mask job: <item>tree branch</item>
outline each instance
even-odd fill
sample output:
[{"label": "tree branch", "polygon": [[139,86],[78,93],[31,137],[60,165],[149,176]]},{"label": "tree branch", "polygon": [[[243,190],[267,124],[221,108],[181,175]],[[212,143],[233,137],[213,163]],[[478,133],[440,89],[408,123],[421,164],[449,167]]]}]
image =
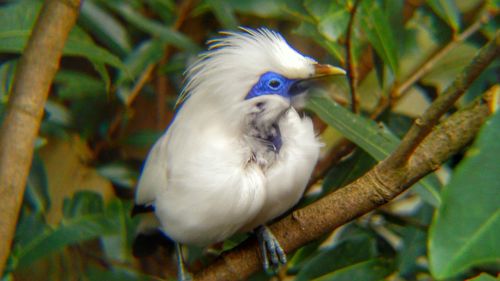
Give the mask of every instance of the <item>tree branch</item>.
[{"label": "tree branch", "polygon": [[15,231],[18,215],[21,205],[33,154],[34,144],[43,114],[44,105],[53,79],[57,71],[66,39],[76,21],[80,4],[80,0],[47,0],[44,4],[26,47],[18,65],[12,90],[7,107],[0,133],[0,234],[2,241],[0,245],[0,274],[4,271],[5,264],[9,254],[12,241]]},{"label": "tree branch", "polygon": [[500,31],[498,31],[493,39],[481,49],[470,64],[458,75],[454,81],[431,105],[421,117],[416,119],[411,127],[396,150],[391,154],[390,159],[387,163],[392,165],[385,168],[392,168],[404,166],[415,150],[426,136],[430,133],[432,129],[439,120],[453,105],[456,101],[482,72],[500,53]]},{"label": "tree branch", "polygon": [[[377,165],[363,176],[352,183],[328,195],[314,203],[296,211],[271,226],[272,231],[286,252],[289,253],[346,223],[386,203],[407,189],[430,172],[434,171],[445,160],[469,143],[474,137],[488,116],[492,113],[491,106],[495,99],[493,91],[489,91],[481,99],[476,101],[469,107],[454,114],[447,119],[432,132],[419,147],[411,157],[408,165],[399,169],[384,169],[386,159]],[[231,251],[224,253],[213,263],[195,276],[194,280],[201,281],[244,280],[256,272],[262,269],[258,245],[255,239],[250,239]]]},{"label": "tree branch", "polygon": [[[482,48],[479,53],[457,78],[451,86],[438,98],[424,114],[421,120],[412,127],[394,153],[357,180],[304,208],[295,211],[270,227],[276,237],[286,252],[289,253],[342,225],[386,203],[407,189],[423,177],[438,168],[440,164],[472,140],[487,117],[492,111],[492,104],[496,98],[494,91],[487,92],[482,99],[475,102],[470,106],[452,115],[432,131],[439,119],[497,55],[499,51],[499,31],[494,39]],[[261,269],[259,249],[255,239],[250,239],[238,247],[222,255],[210,266],[196,275],[194,280],[239,280],[247,278],[253,273]],[[407,156],[400,151],[408,151],[408,147],[413,148]],[[405,155],[401,166],[401,155]]]},{"label": "tree branch", "polygon": [[346,49],[346,61],[347,75],[349,83],[351,95],[351,109],[354,113],[358,113],[358,101],[356,93],[357,83],[357,72],[354,60],[354,57],[351,44],[352,42],[352,33],[355,20],[355,17],[357,9],[361,0],[356,0],[351,11],[351,16],[349,21],[347,30],[345,47]]},{"label": "tree branch", "polygon": [[[413,84],[418,81],[430,71],[434,65],[447,54],[458,46],[464,41],[477,32],[480,28],[491,20],[494,14],[491,12],[482,16],[461,33],[453,38],[450,42],[435,52],[418,67],[412,73],[403,83],[393,85],[390,94],[392,103],[399,101]],[[355,144],[344,138],[325,158],[320,161],[316,167],[309,183],[309,187],[314,184],[324,176],[328,170],[338,162],[339,158],[348,154],[355,148]],[[358,102],[356,96],[356,89],[358,82],[358,76],[357,69],[352,64],[353,60],[347,52],[346,66],[349,80],[349,84],[351,91],[351,103]],[[370,115],[370,119],[375,119],[389,107],[389,99],[382,96],[379,103]],[[408,15],[414,14],[412,12],[422,4],[420,2],[414,3],[407,2],[404,4],[410,6],[405,9]],[[348,45],[349,39],[349,28],[351,28],[353,15],[351,15],[351,20],[348,27],[348,34],[346,37],[346,49],[348,50],[351,46]],[[352,111],[356,113],[356,107],[351,107]],[[362,77],[366,76],[366,73],[360,73]],[[366,72],[366,69],[371,70],[372,67],[364,68]],[[405,16],[405,19],[411,18],[411,16]]]},{"label": "tree branch", "polygon": [[452,50],[458,46],[472,35],[476,33],[479,29],[491,19],[491,16],[488,14],[479,19],[457,36],[453,37],[451,41],[433,54],[426,60],[402,83],[393,89],[391,95],[395,99],[399,99],[413,84],[419,80],[428,73],[433,68],[435,64],[439,61]]}]

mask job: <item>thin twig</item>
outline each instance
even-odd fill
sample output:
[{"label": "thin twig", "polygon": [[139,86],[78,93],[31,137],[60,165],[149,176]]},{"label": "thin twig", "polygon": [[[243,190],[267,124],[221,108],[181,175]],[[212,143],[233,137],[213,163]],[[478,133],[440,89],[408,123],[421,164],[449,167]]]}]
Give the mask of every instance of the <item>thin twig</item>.
[{"label": "thin twig", "polygon": [[403,82],[399,84],[394,84],[389,95],[391,99],[389,99],[384,96],[381,97],[377,105],[370,115],[370,119],[377,119],[391,104],[393,105],[403,98],[413,84],[420,80],[424,76],[429,73],[436,64],[438,62],[445,56],[475,33],[485,24],[491,20],[491,15],[485,15],[471,25],[460,34],[455,37],[446,45],[432,54],[418,66],[414,72]]},{"label": "thin twig", "polygon": [[[169,81],[167,77],[163,75],[157,75],[157,78],[155,82],[156,95],[157,99],[157,118],[156,127],[161,130],[165,128],[166,122],[166,108],[166,94],[170,86]],[[176,20],[173,27],[174,30],[179,30],[185,22],[195,5],[198,0],[187,0],[180,3],[178,8],[179,12]],[[174,49],[170,45],[165,48],[164,54],[157,66],[156,69],[160,66],[165,65],[172,54]]]},{"label": "thin twig", "polygon": [[149,81],[155,65],[150,63],[142,73],[137,82],[134,86],[130,94],[127,98],[125,102],[125,107],[130,107],[135,99],[139,94],[142,89],[148,81]]},{"label": "thin twig", "polygon": [[402,83],[396,87],[395,87],[391,96],[395,99],[399,99],[414,83],[418,81],[430,71],[438,61],[439,61],[452,50],[454,49],[476,32],[485,24],[490,20],[490,16],[486,15],[478,20],[472,24],[465,30],[457,36],[453,38],[450,42],[441,49],[440,49],[433,54],[425,61],[421,65],[417,67],[415,72]]},{"label": "thin twig", "polygon": [[353,28],[355,20],[355,15],[359,4],[362,0],[356,0],[352,8],[351,12],[351,16],[349,21],[348,26],[345,45],[346,51],[346,61],[347,75],[349,83],[351,95],[351,108],[352,112],[357,113],[358,111],[358,105],[359,101],[356,94],[357,84],[357,73],[352,47],[352,36]]},{"label": "thin twig", "polygon": [[[134,86],[130,94],[125,101],[125,107],[128,108],[130,107],[135,99],[139,94],[141,90],[144,86],[149,80],[154,68],[154,64],[149,64],[143,72],[137,82]],[[113,137],[113,135],[119,128],[123,118],[124,110],[120,110],[119,114],[115,115],[110,124],[107,131],[107,139],[103,141],[96,144],[94,148],[94,155],[98,155],[102,149],[106,147],[107,141]]]},{"label": "thin twig", "polygon": [[482,72],[500,53],[500,31],[497,31],[495,37],[481,49],[470,64],[466,66],[464,70],[458,75],[454,81],[431,105],[421,117],[416,119],[413,125],[409,130],[403,139],[400,146],[391,154],[389,164],[395,165],[387,168],[399,167],[407,164],[408,160],[418,146],[431,131],[433,127],[437,124],[439,120],[453,105],[456,101]]},{"label": "thin twig", "polygon": [[[80,4],[79,0],[50,0],[45,1],[37,21],[33,29],[16,71],[14,82],[2,125],[0,133],[0,234],[2,241],[0,245],[0,275],[4,270],[4,266],[10,251],[19,212],[33,155],[34,145],[43,114],[44,106],[53,79],[58,69],[60,60],[67,37],[77,18]],[[39,55],[42,49],[44,55]]]}]

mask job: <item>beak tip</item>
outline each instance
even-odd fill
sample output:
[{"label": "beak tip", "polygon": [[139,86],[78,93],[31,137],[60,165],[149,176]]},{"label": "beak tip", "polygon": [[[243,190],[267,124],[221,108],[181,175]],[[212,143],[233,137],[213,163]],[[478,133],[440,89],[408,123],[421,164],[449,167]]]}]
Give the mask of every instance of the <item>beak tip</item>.
[{"label": "beak tip", "polygon": [[314,67],[315,73],[314,71],[315,76],[323,76],[342,75],[346,75],[346,71],[344,69],[327,64],[315,64]]}]

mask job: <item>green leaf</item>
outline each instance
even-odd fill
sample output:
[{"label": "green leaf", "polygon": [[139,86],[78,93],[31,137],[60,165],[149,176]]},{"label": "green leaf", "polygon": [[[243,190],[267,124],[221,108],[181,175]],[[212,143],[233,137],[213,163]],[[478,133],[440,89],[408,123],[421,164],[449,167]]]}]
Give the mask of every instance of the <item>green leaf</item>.
[{"label": "green leaf", "polygon": [[239,24],[237,19],[236,18],[234,13],[233,8],[227,1],[217,0],[207,0],[214,14],[217,19],[225,29],[233,30],[236,29]]},{"label": "green leaf", "polygon": [[385,277],[392,273],[393,269],[393,262],[390,260],[378,258],[379,259],[373,259],[366,261],[361,262],[342,269],[313,280],[314,281],[349,281],[353,280],[374,281],[384,280]]},{"label": "green leaf", "polygon": [[101,195],[91,191],[79,191],[74,194],[73,198],[69,199],[65,199],[63,203],[63,214],[65,219],[72,219],[88,215],[91,215],[103,213],[104,209],[104,203]]},{"label": "green leaf", "polygon": [[387,17],[384,12],[379,6],[376,1],[362,1],[359,18],[361,19],[362,27],[365,32],[368,39],[376,51],[385,63],[391,70],[396,77],[399,73],[398,56],[396,41]]},{"label": "green leaf", "polygon": [[111,1],[106,1],[104,2],[109,7],[118,13],[127,21],[139,29],[152,35],[160,39],[165,43],[170,44],[179,48],[195,52],[199,51],[199,47],[190,38],[179,32],[165,26],[159,22],[153,21],[136,12],[128,3]]},{"label": "green leaf", "polygon": [[72,199],[65,199],[63,209],[64,218],[62,223],[55,229],[45,229],[45,231],[33,235],[27,243],[16,248],[12,255],[16,262],[16,267],[25,267],[36,261],[49,255],[59,252],[66,246],[93,239],[100,236],[117,234],[120,230],[120,220],[116,218],[115,213],[111,212],[104,212],[102,197],[96,193],[88,191],[82,191],[76,193]]},{"label": "green leaf", "polygon": [[153,39],[144,42],[138,45],[127,57],[124,62],[125,66],[125,70],[119,72],[115,84],[118,86],[120,86],[125,82],[131,79],[137,79],[140,75],[146,68],[150,64],[158,62],[162,58],[165,46],[165,44],[159,40]]},{"label": "green leaf", "polygon": [[140,148],[150,148],[160,137],[164,132],[161,131],[143,130],[131,134],[127,136],[123,139],[119,141],[121,142],[119,143],[132,146]]},{"label": "green leaf", "polygon": [[326,38],[331,41],[337,41],[345,32],[350,18],[350,14],[345,1],[314,1],[308,0],[304,2],[304,6],[309,13],[315,18],[318,23],[317,26],[319,32]]},{"label": "green leaf", "polygon": [[143,8],[148,9],[156,14],[161,18],[163,23],[169,24],[173,24],[177,18],[178,8],[174,0],[148,0],[146,1],[139,1],[148,7]]},{"label": "green leaf", "polygon": [[14,245],[13,252],[17,252],[19,248],[22,248],[32,242],[34,237],[41,235],[43,235],[46,231],[50,231],[50,227],[46,223],[41,213],[29,213],[24,206],[21,210],[19,221],[16,230],[15,237],[15,241]]},{"label": "green leaf", "polygon": [[136,184],[138,176],[138,173],[134,170],[127,166],[123,163],[112,163],[110,164],[103,165],[97,168],[97,172],[102,176],[108,179],[114,183],[122,187],[133,188]]},{"label": "green leaf", "polygon": [[2,63],[0,66],[0,103],[4,103],[6,102],[8,98],[8,93],[10,92],[13,83],[15,70],[17,65],[17,59],[15,59]]},{"label": "green leaf", "polygon": [[131,51],[131,46],[129,36],[126,28],[109,13],[104,10],[92,1],[84,1],[81,6],[79,19],[79,24],[85,27],[87,31],[94,35],[101,42],[117,53],[122,56],[125,55]]},{"label": "green leaf", "polygon": [[325,177],[323,183],[323,192],[329,192],[333,189],[334,190],[348,184],[361,176],[365,173],[372,167],[377,163],[369,154],[362,150],[357,150],[348,160],[340,162],[339,164],[332,168]]},{"label": "green leaf", "polygon": [[330,40],[325,40],[322,34],[320,34],[315,25],[307,22],[301,22],[298,28],[293,31],[303,36],[312,38],[313,40],[327,51],[339,61],[344,61],[344,51],[342,46],[338,42],[328,41]]},{"label": "green leaf", "polygon": [[495,277],[485,273],[481,273],[480,275],[474,278],[470,279],[467,280],[469,281],[498,281],[499,279]]},{"label": "green leaf", "polygon": [[308,263],[309,259],[313,256],[315,256],[316,252],[321,245],[321,243],[327,238],[323,237],[310,242],[293,253],[293,255],[288,257],[289,259],[287,263],[288,271],[292,273],[300,272],[299,271],[304,265]]},{"label": "green leaf", "polygon": [[125,68],[120,59],[105,49],[100,47],[93,43],[88,35],[82,30],[75,26],[70,33],[67,41],[64,48],[63,53],[64,55],[73,56],[78,56],[83,57],[95,63],[104,63],[115,67],[121,69]]},{"label": "green leaf", "polygon": [[498,237],[500,230],[500,199],[498,185],[500,181],[500,163],[498,159],[500,152],[500,116],[498,112],[489,119],[480,131],[478,138],[466,156],[456,169],[449,183],[443,190],[441,206],[437,211],[431,226],[429,244],[430,268],[433,275],[436,279],[442,279],[454,276],[472,267],[490,262],[498,262],[500,258],[500,241]]},{"label": "green leaf", "polygon": [[[464,65],[472,61],[479,48],[473,44],[469,43],[463,43],[458,46],[449,52],[438,61],[433,67],[422,79],[423,84],[435,86],[438,92],[443,92],[463,70]],[[483,90],[478,91],[483,93]]]},{"label": "green leaf", "polygon": [[50,207],[50,197],[48,187],[48,181],[46,172],[44,164],[37,152],[35,152],[27,181],[27,185],[24,197],[26,201],[36,213],[45,213]]},{"label": "green leaf", "polygon": [[452,28],[454,32],[460,31],[460,12],[458,8],[453,0],[427,0],[427,3],[436,14],[441,18]]},{"label": "green leaf", "polygon": [[[319,95],[312,95],[306,107],[314,112],[325,122],[339,131],[348,139],[355,143],[377,160],[380,161],[384,159],[396,148],[400,140],[384,126],[379,126],[373,121],[352,113],[327,97]],[[430,198],[429,203],[435,206],[439,205],[440,199],[439,192],[435,182],[424,178],[417,185],[422,185],[427,193],[422,195],[423,198]],[[415,190],[420,192],[418,189]]]},{"label": "green leaf", "polygon": [[306,0],[303,4],[308,13],[312,15],[318,22],[323,18],[327,17],[330,14],[340,9],[347,9],[347,4],[345,0],[338,0],[334,1],[326,0]]},{"label": "green leaf", "polygon": [[44,107],[45,107],[46,115],[46,121],[54,123],[63,126],[68,126],[71,124],[72,120],[71,115],[67,108],[61,104],[55,102],[51,100],[47,100]]},{"label": "green leaf", "polygon": [[105,98],[106,89],[103,81],[97,79],[85,73],[62,69],[56,74],[55,81],[57,85],[57,93],[60,98],[71,101],[76,100],[83,99],[91,97],[98,97]]},{"label": "green leaf", "polygon": [[288,12],[287,8],[291,6],[295,7],[300,2],[296,0],[293,1],[289,0],[275,0],[271,1],[267,0],[254,0],[250,1],[232,0],[226,0],[223,2],[229,3],[232,9],[239,13],[244,14],[248,14],[253,16],[257,16],[266,18],[273,17],[283,17],[284,12]]},{"label": "green leaf", "polygon": [[107,234],[113,234],[117,232],[116,222],[104,214],[96,214],[94,215],[87,215],[68,221],[54,230],[39,234],[33,238],[32,242],[28,244],[15,254],[19,267],[25,267],[38,260],[49,255],[60,251],[66,246],[88,240]]},{"label": "green leaf", "polygon": [[318,253],[305,264],[297,275],[294,281],[306,281],[343,268],[349,267],[354,264],[374,258],[376,255],[376,240],[367,235],[361,235],[347,239],[334,246],[325,249],[321,249]]},{"label": "green leaf", "polygon": [[124,204],[121,200],[113,199],[108,205],[105,212],[116,221],[118,225],[118,230],[116,234],[108,235],[102,237],[101,240],[104,251],[108,259],[123,262],[131,262],[131,252],[132,242],[136,234],[136,223],[133,222],[140,220],[133,220],[130,215],[131,204]]},{"label": "green leaf", "polygon": [[426,256],[427,242],[427,227],[430,223],[435,208],[427,204],[418,204],[418,206],[412,208],[413,210],[398,211],[389,213],[385,212],[383,214],[385,222],[384,227],[390,232],[401,238],[396,247],[396,262],[398,270],[398,275],[405,278],[401,280],[415,280],[420,272],[426,271],[426,266],[419,261],[419,258]]},{"label": "green leaf", "polygon": [[318,25],[318,30],[328,39],[332,41],[337,41],[345,32],[347,28],[349,21],[350,17],[350,13],[345,9],[339,9],[339,10],[329,14],[325,17],[321,19]]},{"label": "green leaf", "polygon": [[[41,6],[39,1],[22,1],[0,8],[0,43],[0,52],[22,53],[27,42]],[[88,59],[94,63],[105,63],[120,68],[122,67],[121,60],[106,50],[94,44],[89,36],[82,30],[75,26],[70,33],[63,51],[63,55],[80,56]]]}]

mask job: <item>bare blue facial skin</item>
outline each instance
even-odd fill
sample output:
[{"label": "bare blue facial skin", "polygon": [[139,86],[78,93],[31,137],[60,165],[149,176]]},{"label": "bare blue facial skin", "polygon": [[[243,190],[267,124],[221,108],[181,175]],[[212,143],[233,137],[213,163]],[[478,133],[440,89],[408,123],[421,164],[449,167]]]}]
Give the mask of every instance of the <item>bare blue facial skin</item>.
[{"label": "bare blue facial skin", "polygon": [[287,78],[274,72],[265,72],[260,78],[258,82],[254,85],[245,98],[245,99],[249,99],[260,96],[265,95],[278,95],[290,99],[294,96],[303,93],[307,89],[307,85],[302,80],[290,79]]},{"label": "bare blue facial skin", "polygon": [[[258,82],[254,85],[245,98],[246,100],[265,95],[278,95],[283,97],[290,101],[295,96],[305,92],[309,85],[308,81],[287,78],[274,72],[265,72],[260,78]],[[270,144],[270,148],[276,152],[279,152],[282,145],[281,133],[279,128],[276,123],[273,127],[273,130],[264,134],[263,140]]]}]

